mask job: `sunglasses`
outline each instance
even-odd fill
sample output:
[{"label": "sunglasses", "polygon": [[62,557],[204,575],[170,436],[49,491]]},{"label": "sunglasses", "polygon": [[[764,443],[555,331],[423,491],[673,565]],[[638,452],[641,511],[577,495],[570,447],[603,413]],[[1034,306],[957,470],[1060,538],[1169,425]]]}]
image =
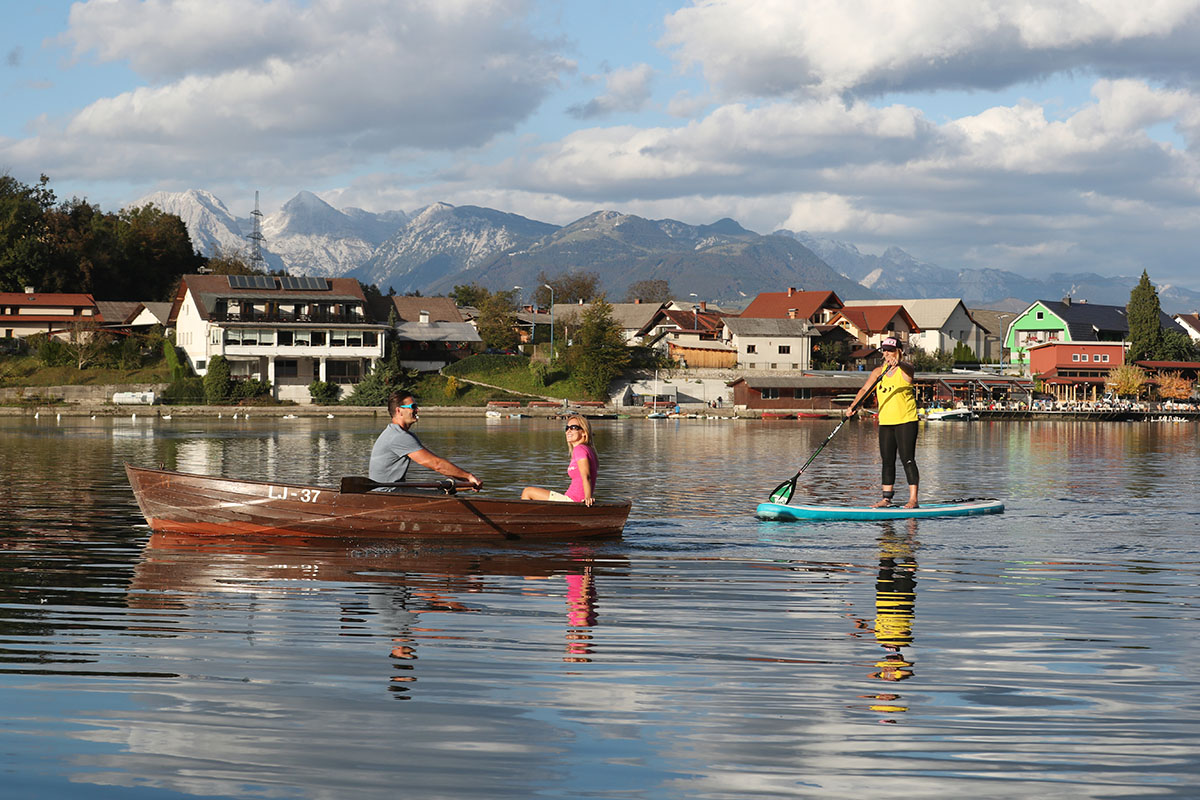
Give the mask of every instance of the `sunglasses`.
[{"label": "sunglasses", "polygon": [[564,431],[570,431],[574,430],[577,431],[582,431],[583,427],[575,424],[565,425]]},{"label": "sunglasses", "polygon": [[416,403],[412,403],[408,404],[399,405],[398,408],[403,408],[416,409],[420,406]]}]

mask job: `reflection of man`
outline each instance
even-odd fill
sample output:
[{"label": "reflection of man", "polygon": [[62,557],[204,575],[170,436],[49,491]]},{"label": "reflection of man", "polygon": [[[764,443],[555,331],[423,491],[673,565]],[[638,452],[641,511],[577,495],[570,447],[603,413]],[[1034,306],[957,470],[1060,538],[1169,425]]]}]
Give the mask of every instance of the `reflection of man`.
[{"label": "reflection of man", "polygon": [[482,481],[471,473],[427,450],[410,430],[419,418],[417,400],[410,394],[393,391],[388,400],[390,423],[378,437],[372,449],[369,471],[370,480],[382,483],[404,482],[411,461],[448,477],[469,482],[477,490],[482,488]]}]

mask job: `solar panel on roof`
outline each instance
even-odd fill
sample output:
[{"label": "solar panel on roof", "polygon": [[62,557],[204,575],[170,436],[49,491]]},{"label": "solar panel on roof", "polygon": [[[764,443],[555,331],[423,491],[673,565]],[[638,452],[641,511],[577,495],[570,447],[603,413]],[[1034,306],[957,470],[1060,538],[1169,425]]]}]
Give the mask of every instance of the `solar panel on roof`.
[{"label": "solar panel on roof", "polygon": [[328,290],[328,285],[326,279],[317,277],[307,276],[282,276],[280,279],[281,288],[289,290]]},{"label": "solar panel on roof", "polygon": [[276,287],[274,276],[264,275],[229,275],[228,280],[230,288],[241,289],[275,289]]}]

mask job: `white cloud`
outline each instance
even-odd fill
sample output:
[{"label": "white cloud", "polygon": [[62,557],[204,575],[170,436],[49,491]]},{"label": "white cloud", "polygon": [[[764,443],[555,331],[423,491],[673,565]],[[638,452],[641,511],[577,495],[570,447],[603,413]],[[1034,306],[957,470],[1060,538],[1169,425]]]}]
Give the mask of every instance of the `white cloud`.
[{"label": "white cloud", "polygon": [[572,116],[582,119],[602,117],[618,112],[634,112],[643,108],[650,97],[654,71],[648,64],[642,63],[631,67],[614,70],[607,75],[605,93],[580,106],[573,107],[569,110]]},{"label": "white cloud", "polygon": [[714,87],[732,95],[772,96],[840,93],[869,94],[945,88],[998,88],[1064,71],[1087,70],[1115,76],[1130,75],[1196,83],[1200,66],[1194,56],[1200,33],[1200,0],[1150,0],[1134,3],[1117,0],[974,0],[705,0],[667,16],[664,42],[684,65],[698,65]]},{"label": "white cloud", "polygon": [[43,118],[31,139],[0,142],[0,159],[20,158],[47,171],[101,177],[231,175],[240,173],[330,175],[405,148],[441,151],[480,146],[526,119],[572,65],[524,27],[530,5],[524,0],[413,0],[399,14],[395,4],[381,0],[276,0],[258,4],[240,0],[94,0],[74,7],[67,37],[76,43],[77,54],[93,53],[101,60],[122,60],[157,82],[92,102],[61,125]]}]

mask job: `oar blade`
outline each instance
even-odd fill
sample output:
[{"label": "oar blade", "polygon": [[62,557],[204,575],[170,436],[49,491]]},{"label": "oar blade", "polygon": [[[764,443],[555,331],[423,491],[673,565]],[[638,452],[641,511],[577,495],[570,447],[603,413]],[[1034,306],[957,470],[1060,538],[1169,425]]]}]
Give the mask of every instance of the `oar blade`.
[{"label": "oar blade", "polygon": [[770,502],[778,504],[789,504],[796,487],[796,477],[781,484],[773,490],[769,497]]}]

